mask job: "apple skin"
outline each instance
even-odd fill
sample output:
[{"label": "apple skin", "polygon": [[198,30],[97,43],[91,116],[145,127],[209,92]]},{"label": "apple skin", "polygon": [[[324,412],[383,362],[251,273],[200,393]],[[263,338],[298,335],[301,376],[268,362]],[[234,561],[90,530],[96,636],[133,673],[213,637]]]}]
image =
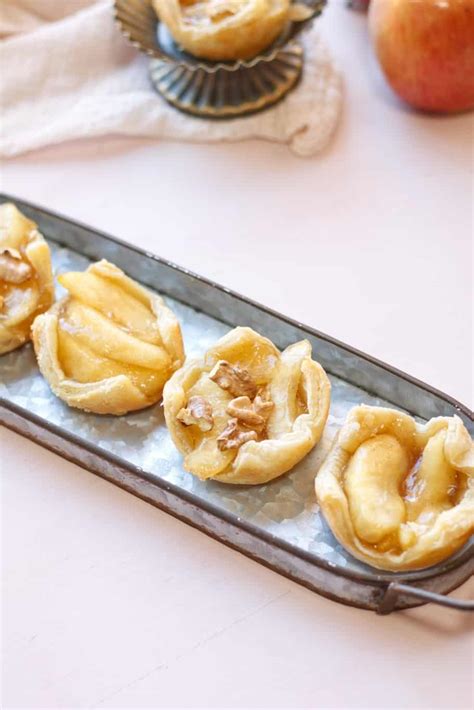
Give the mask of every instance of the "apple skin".
[{"label": "apple skin", "polygon": [[369,11],[369,28],[375,50],[381,66],[389,83],[397,94],[408,103],[417,108],[434,112],[459,112],[474,108],[474,0],[372,0]]}]

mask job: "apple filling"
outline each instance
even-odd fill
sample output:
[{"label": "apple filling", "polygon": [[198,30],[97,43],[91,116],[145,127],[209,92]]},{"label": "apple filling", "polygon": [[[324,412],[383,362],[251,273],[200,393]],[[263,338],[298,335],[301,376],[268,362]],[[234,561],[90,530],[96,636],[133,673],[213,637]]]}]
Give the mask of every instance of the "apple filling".
[{"label": "apple filling", "polygon": [[189,362],[170,379],[164,389],[164,405],[167,424],[177,448],[184,454],[184,468],[201,479],[211,479],[229,483],[253,484],[266,482],[292,468],[319,440],[327,417],[330,395],[329,381],[321,366],[311,359],[311,349],[307,340],[294,344],[281,353],[270,341],[249,328],[236,328],[218,342],[201,360]]},{"label": "apple filling", "polygon": [[[68,293],[45,318],[34,325],[34,341],[40,367],[56,392],[71,405],[99,413],[119,414],[153,404],[160,398],[164,384],[174,370],[182,364],[184,357],[180,329],[175,317],[159,297],[151,293],[127,277],[120,269],[104,260],[81,272],[73,272],[61,275],[58,280]],[[47,338],[50,332],[54,332],[54,342]]]},{"label": "apple filling", "polygon": [[336,537],[359,559],[385,569],[413,569],[431,565],[447,556],[460,547],[474,530],[474,445],[461,420],[456,417],[441,417],[431,420],[425,425],[419,425],[411,417],[395,410],[360,406],[352,409],[316,479],[316,492],[323,511]]},{"label": "apple filling", "polygon": [[[271,400],[263,399],[264,391],[258,389],[248,371],[231,365],[228,361],[220,360],[210,373],[203,373],[189,391],[186,406],[177,413],[176,418],[183,425],[189,428],[189,435],[192,442],[192,450],[186,458],[186,467],[201,478],[215,477],[225,470],[235,457],[241,446],[247,442],[266,439],[266,423],[274,405]],[[196,408],[196,404],[207,412],[207,419],[197,417],[193,419],[192,414]],[[249,398],[248,393],[253,394],[253,399]]]},{"label": "apple filling", "polygon": [[25,217],[13,204],[8,203],[0,206],[0,354],[8,352],[18,347],[30,339],[30,328],[35,317],[49,308],[54,299],[54,290],[49,247],[33,222]]}]

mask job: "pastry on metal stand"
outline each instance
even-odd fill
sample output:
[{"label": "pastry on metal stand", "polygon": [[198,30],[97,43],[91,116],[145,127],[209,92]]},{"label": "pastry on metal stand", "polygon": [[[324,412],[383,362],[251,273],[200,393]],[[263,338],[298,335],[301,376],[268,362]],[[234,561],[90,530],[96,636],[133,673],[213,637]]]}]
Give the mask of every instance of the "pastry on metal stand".
[{"label": "pastry on metal stand", "polygon": [[303,71],[304,55],[302,47],[297,40],[302,31],[309,28],[315,18],[322,13],[326,0],[307,0],[290,5],[290,17],[304,18],[288,20],[283,30],[272,44],[255,56],[249,58],[220,61],[199,58],[185,51],[176,43],[167,27],[158,18],[150,0],[115,0],[115,17],[123,33],[134,46],[151,57],[149,72],[152,83],[165,100],[180,110],[193,115],[208,118],[232,118],[257,112],[274,104],[284,97],[298,82]]}]

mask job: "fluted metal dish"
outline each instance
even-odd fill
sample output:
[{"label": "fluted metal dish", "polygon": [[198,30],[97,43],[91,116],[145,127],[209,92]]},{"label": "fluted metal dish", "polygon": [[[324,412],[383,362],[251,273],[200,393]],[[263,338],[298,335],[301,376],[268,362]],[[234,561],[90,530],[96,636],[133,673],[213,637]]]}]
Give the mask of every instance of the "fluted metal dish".
[{"label": "fluted metal dish", "polygon": [[177,45],[166,27],[158,18],[149,0],[114,0],[115,17],[123,33],[133,46],[150,56],[150,77],[155,88],[170,104],[187,113],[207,118],[231,118],[256,112],[271,106],[282,98],[298,83],[303,67],[303,50],[297,39],[303,30],[308,29],[316,17],[320,15],[327,0],[303,0],[311,11],[311,15],[303,21],[289,23],[274,43],[263,52],[250,59],[225,62],[214,62],[195,57],[184,51]]}]

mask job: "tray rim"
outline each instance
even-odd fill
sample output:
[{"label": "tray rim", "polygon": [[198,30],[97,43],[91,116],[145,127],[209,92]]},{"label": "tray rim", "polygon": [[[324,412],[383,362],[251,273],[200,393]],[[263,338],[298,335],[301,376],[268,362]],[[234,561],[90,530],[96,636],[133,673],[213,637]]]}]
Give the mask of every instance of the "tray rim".
[{"label": "tray rim", "polygon": [[[93,455],[105,460],[113,466],[119,465],[136,477],[158,486],[190,504],[202,509],[225,522],[241,529],[247,533],[301,559],[306,562],[361,584],[381,586],[394,582],[420,582],[432,579],[460,567],[471,559],[474,553],[474,541],[472,537],[458,553],[432,567],[398,573],[386,572],[375,568],[354,572],[334,563],[330,563],[315,554],[294,546],[282,539],[251,523],[242,520],[225,510],[176,485],[148,472],[78,436],[0,396],[0,404],[15,415],[50,433],[86,450]],[[191,277],[283,321],[290,326],[303,330],[364,360],[404,379],[408,382],[445,401],[472,421],[474,417],[469,408],[448,395],[394,367],[313,328],[292,319],[192,271],[77,220],[65,216],[57,212],[7,193],[0,192],[0,203],[9,202],[24,206],[48,217],[52,217],[74,227],[79,227],[91,232],[112,243],[118,244],[133,251],[140,256],[149,258],[184,275]],[[29,439],[41,444],[28,434],[22,433]],[[62,244],[57,239],[50,240]]]},{"label": "tray rim", "polygon": [[[406,585],[410,595],[417,601],[404,602],[402,606],[393,605],[387,610],[380,609],[393,583],[384,586],[375,582],[369,583],[358,581],[354,583],[372,590],[371,603],[364,602],[360,599],[344,597],[317,584],[276,561],[272,561],[243,545],[221,536],[215,531],[180,512],[159,502],[142,490],[135,488],[107,475],[98,467],[87,465],[79,458],[63,451],[60,454],[53,444],[32,433],[26,434],[20,427],[15,425],[15,413],[12,420],[4,425],[15,433],[24,436],[29,440],[87,471],[119,487],[178,520],[187,524],[218,542],[275,572],[321,596],[349,607],[385,615],[393,611],[411,609],[421,606],[429,601],[441,603],[440,599],[450,600],[449,594],[467,581],[472,575],[471,568],[465,573],[469,561],[462,564],[463,576],[451,582],[440,594],[427,593],[432,595],[429,600],[417,598],[415,592],[419,589],[424,590],[424,587]],[[321,567],[321,572],[338,577],[338,571],[328,571]],[[447,606],[456,606],[456,600],[451,600],[453,604],[441,604]],[[446,573],[449,575],[458,570],[454,569]],[[17,417],[22,422],[22,415]],[[234,522],[231,527],[235,528]],[[124,470],[123,465],[120,470]]]}]

